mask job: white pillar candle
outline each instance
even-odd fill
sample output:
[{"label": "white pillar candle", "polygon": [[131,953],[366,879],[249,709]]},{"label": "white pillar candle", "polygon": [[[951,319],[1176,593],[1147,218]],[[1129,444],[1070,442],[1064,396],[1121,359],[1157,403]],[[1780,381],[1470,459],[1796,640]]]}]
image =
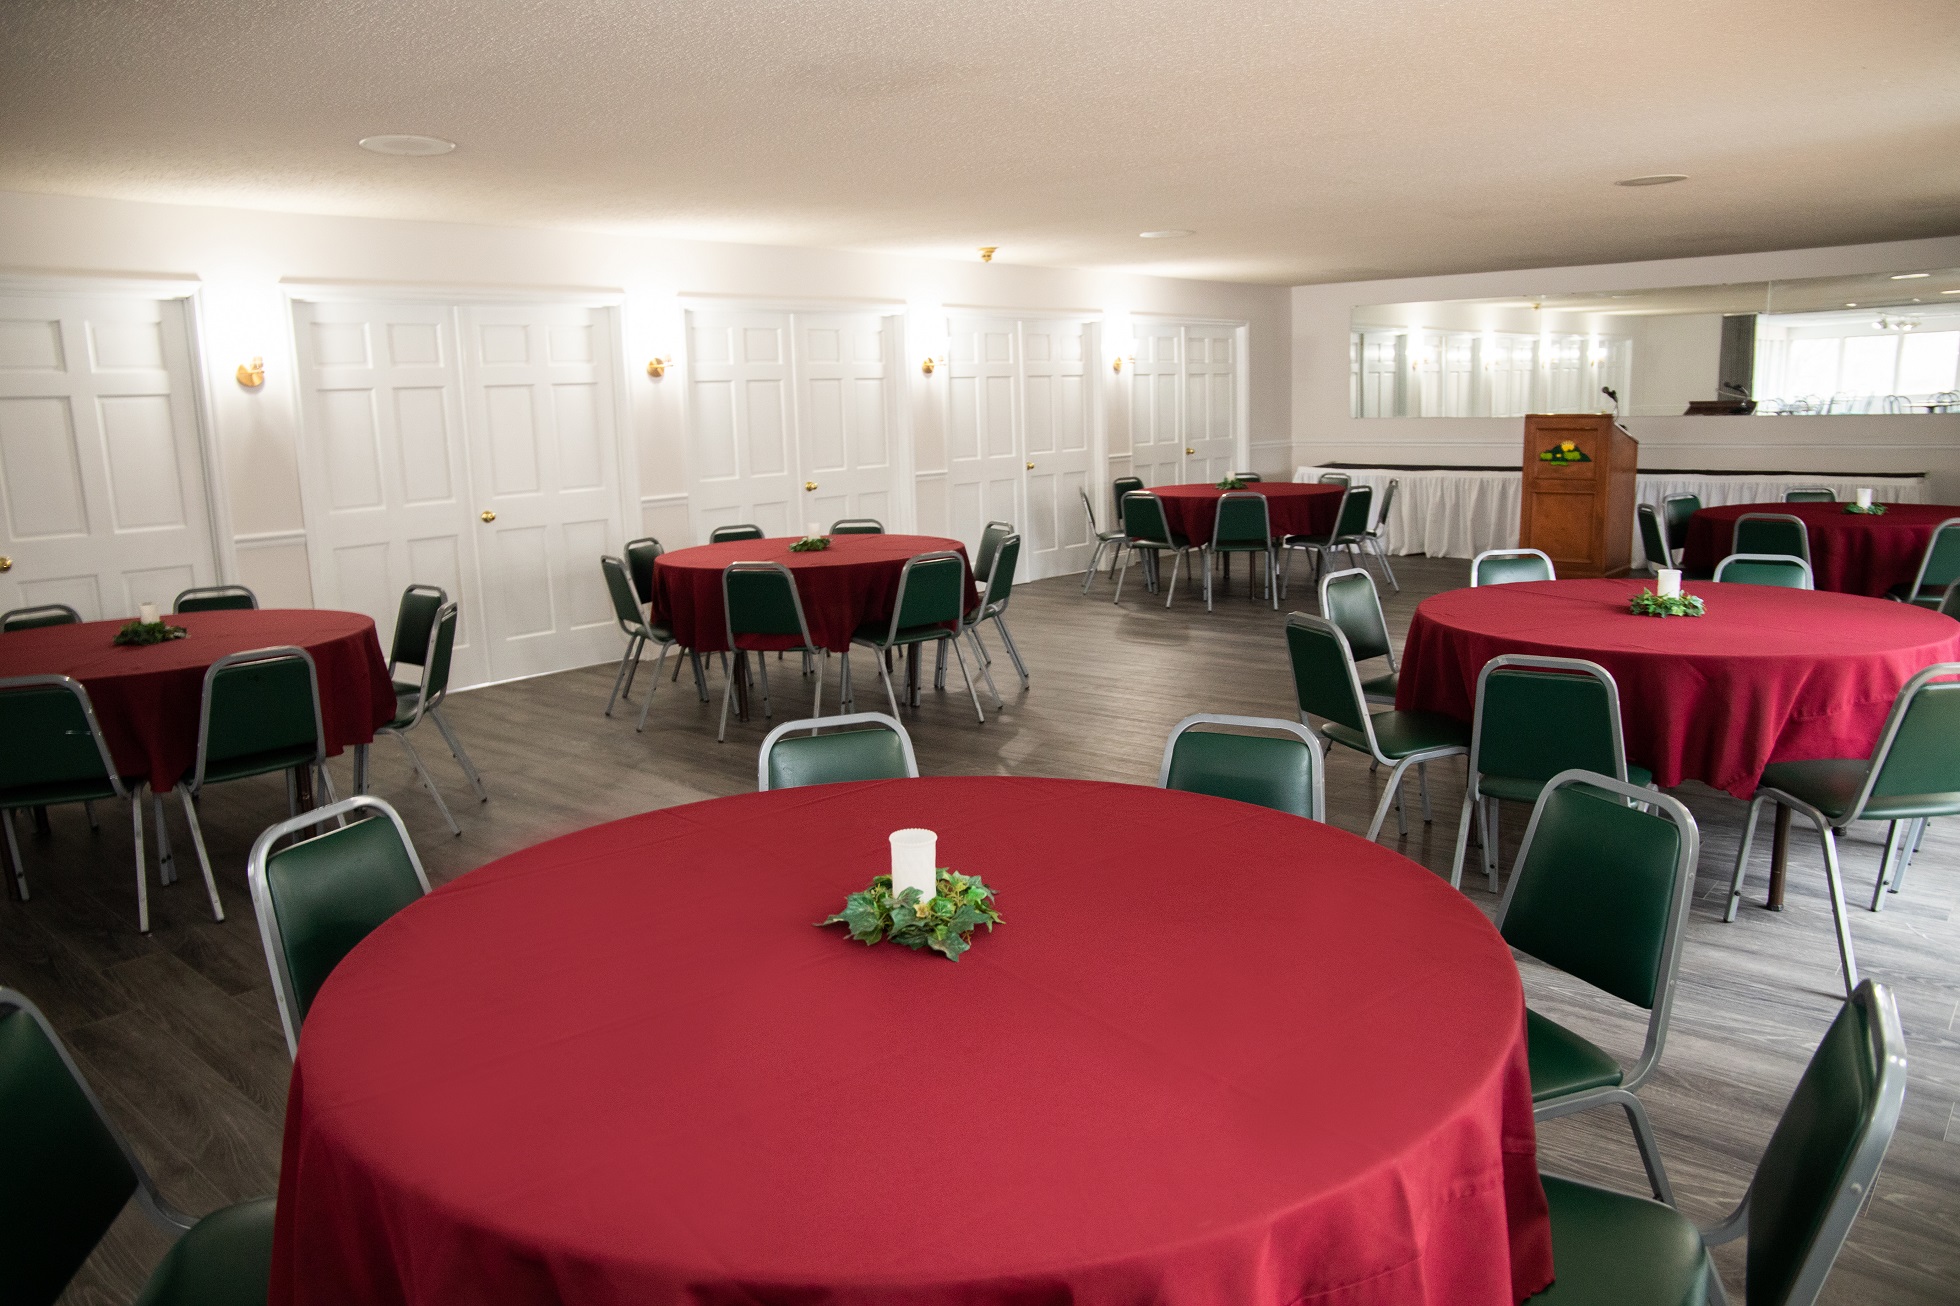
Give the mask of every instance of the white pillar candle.
[{"label": "white pillar candle", "polygon": [[1873,490],[1869,488],[1859,488],[1856,492],[1856,498],[1857,506],[1861,508],[1868,508],[1872,506],[1873,500]]},{"label": "white pillar candle", "polygon": [[905,828],[890,833],[892,892],[895,898],[909,888],[918,888],[921,892],[921,901],[928,901],[936,895],[936,831],[920,828]]},{"label": "white pillar candle", "polygon": [[807,523],[806,530],[806,538],[818,538],[821,534],[820,522],[812,521]]},{"label": "white pillar candle", "polygon": [[1681,592],[1682,572],[1677,569],[1664,569],[1658,570],[1656,592],[1659,597],[1678,596]]},{"label": "white pillar candle", "polygon": [[139,605],[139,620],[145,624],[154,624],[160,619],[157,604],[146,602]]}]

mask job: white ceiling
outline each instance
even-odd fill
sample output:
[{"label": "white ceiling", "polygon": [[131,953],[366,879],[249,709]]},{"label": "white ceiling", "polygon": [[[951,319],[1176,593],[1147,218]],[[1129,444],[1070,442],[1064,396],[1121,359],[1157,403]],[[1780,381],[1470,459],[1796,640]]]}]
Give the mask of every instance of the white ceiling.
[{"label": "white ceiling", "polygon": [[[1214,0],[993,0],[989,4],[876,0],[9,0],[0,7],[0,188],[324,213],[602,229],[765,243],[964,256],[990,243],[1005,263],[1088,266],[1283,284],[1794,248],[1960,233],[1960,10],[1953,0],[1475,0]],[[438,158],[381,158],[354,145],[376,133],[431,133],[460,143]],[[1622,189],[1613,180],[1663,171],[1691,175],[1679,185]],[[1139,241],[1138,231],[1195,228],[1186,240]]]}]

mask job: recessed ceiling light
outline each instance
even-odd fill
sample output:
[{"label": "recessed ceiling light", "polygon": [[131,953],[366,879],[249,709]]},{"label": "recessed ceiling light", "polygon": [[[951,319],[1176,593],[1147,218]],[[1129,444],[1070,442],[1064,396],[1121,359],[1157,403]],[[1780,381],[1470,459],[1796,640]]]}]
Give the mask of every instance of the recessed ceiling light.
[{"label": "recessed ceiling light", "polygon": [[1145,239],[1166,239],[1187,237],[1197,234],[1193,231],[1186,229],[1164,229],[1140,232],[1139,237]]},{"label": "recessed ceiling light", "polygon": [[1687,174],[1654,174],[1625,179],[1615,182],[1615,185],[1623,187],[1639,187],[1663,185],[1688,180]]},{"label": "recessed ceiling light", "polygon": [[402,156],[429,156],[445,154],[454,150],[457,146],[454,142],[436,137],[407,134],[383,134],[361,139],[358,143],[361,148],[380,154]]},{"label": "recessed ceiling light", "polygon": [[1912,272],[1914,273],[1896,274],[1889,278],[1895,280],[1916,279],[1928,278],[1931,274],[1927,272]]}]

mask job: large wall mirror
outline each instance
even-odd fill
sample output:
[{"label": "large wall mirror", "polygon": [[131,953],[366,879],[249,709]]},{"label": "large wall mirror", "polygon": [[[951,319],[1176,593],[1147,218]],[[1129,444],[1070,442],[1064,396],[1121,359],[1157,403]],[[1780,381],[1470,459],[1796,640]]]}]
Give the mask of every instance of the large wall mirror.
[{"label": "large wall mirror", "polygon": [[1357,306],[1351,318],[1351,398],[1355,417],[1512,417],[1527,414],[1616,411],[1629,416],[1716,414],[1775,416],[1960,413],[1960,268],[1867,275],[1610,292]]}]

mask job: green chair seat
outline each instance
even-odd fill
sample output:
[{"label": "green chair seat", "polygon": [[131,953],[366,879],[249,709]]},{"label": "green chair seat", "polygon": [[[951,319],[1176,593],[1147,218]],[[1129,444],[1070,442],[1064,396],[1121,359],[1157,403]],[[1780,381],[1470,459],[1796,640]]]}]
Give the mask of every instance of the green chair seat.
[{"label": "green chair seat", "polygon": [[[1470,729],[1461,722],[1441,714],[1421,711],[1390,711],[1370,714],[1376,742],[1384,757],[1398,759],[1441,748],[1468,748]],[[1371,752],[1366,734],[1331,720],[1322,730],[1329,739],[1365,753]]]},{"label": "green chair seat", "polygon": [[887,622],[875,621],[862,624],[853,635],[853,641],[883,647],[896,647],[951,638],[958,632],[947,625],[936,623],[905,627],[893,632]]},{"label": "green chair seat", "polygon": [[250,777],[277,771],[316,764],[319,749],[317,744],[310,742],[233,756],[209,762],[203,771],[203,783],[214,783]]},{"label": "green chair seat", "polygon": [[1709,1258],[1698,1228],[1675,1210],[1654,1201],[1548,1175],[1542,1179],[1550,1210],[1556,1278],[1552,1287],[1528,1300],[1536,1306],[1699,1306],[1706,1301]]},{"label": "green chair seat", "polygon": [[1393,702],[1399,692],[1399,673],[1394,670],[1384,674],[1363,680],[1361,686],[1365,697],[1372,700]]},{"label": "green chair seat", "polygon": [[144,781],[139,777],[123,777],[124,792],[120,794],[106,777],[101,779],[83,778],[62,781],[19,785],[0,792],[0,811],[28,807],[55,806],[69,803],[121,797],[136,790]]},{"label": "green chair seat", "polygon": [[263,1306],[269,1291],[275,1204],[273,1198],[262,1198],[219,1209],[206,1216],[172,1245],[133,1306]]},{"label": "green chair seat", "polygon": [[1616,1059],[1593,1043],[1559,1024],[1527,1008],[1528,1061],[1534,1103],[1576,1092],[1619,1085],[1624,1079],[1624,1070]]},{"label": "green chair seat", "polygon": [[[1783,792],[1815,807],[1833,822],[1841,822],[1857,800],[1869,771],[1869,759],[1822,759],[1769,764],[1764,770],[1759,787]],[[1960,793],[1945,792],[1925,794],[1890,796],[1873,795],[1862,809],[1861,819],[1898,820],[1960,813]]]},{"label": "green chair seat", "polygon": [[[1480,778],[1478,788],[1481,795],[1523,803],[1535,803],[1546,782],[1516,777],[1489,775]],[[1653,774],[1649,769],[1628,763],[1628,783],[1644,788],[1652,784]],[[1597,794],[1602,792],[1589,786],[1581,786],[1585,791]]]}]

